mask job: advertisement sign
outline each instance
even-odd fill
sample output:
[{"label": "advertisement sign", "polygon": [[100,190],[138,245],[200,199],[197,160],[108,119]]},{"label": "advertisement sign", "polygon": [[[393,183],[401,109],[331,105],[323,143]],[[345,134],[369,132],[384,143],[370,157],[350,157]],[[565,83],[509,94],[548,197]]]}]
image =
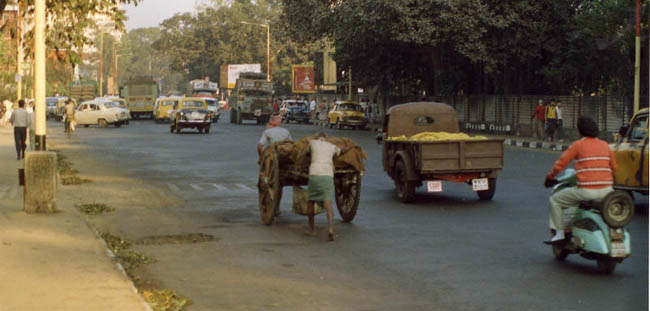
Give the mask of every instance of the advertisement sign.
[{"label": "advertisement sign", "polygon": [[336,91],[337,75],[336,62],[332,58],[332,54],[334,53],[334,49],[328,44],[326,48],[323,52],[323,83],[322,90],[327,91]]},{"label": "advertisement sign", "polygon": [[228,76],[227,84],[227,88],[231,89],[235,88],[236,80],[238,79],[241,72],[254,72],[261,73],[261,64],[230,64],[227,68],[227,78]]},{"label": "advertisement sign", "polygon": [[311,65],[292,65],[292,93],[315,93],[316,89],[314,77],[314,67]]}]

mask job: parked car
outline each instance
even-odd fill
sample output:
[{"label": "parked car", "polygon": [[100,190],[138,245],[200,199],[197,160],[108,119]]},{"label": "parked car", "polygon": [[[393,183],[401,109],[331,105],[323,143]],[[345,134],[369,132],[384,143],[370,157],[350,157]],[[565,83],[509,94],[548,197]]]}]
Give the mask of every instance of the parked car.
[{"label": "parked car", "polygon": [[77,109],[75,117],[77,125],[82,125],[86,127],[90,125],[99,125],[100,127],[105,128],[110,124],[114,125],[115,127],[119,127],[127,122],[129,118],[129,114],[128,109],[119,107],[117,103],[109,99],[99,98],[93,100],[82,102]]},{"label": "parked car", "polygon": [[307,124],[310,122],[310,118],[309,113],[306,106],[295,106],[293,107],[289,107],[287,111],[283,117],[283,121],[288,123],[290,122],[303,123]]},{"label": "parked car", "polygon": [[46,97],[46,119],[52,118],[56,118],[57,114],[57,109],[58,97]]},{"label": "parked car", "polygon": [[196,128],[201,133],[209,133],[210,129],[212,116],[207,104],[203,98],[180,98],[174,105],[169,114],[170,120],[170,132],[180,133],[182,128]]},{"label": "parked car", "polygon": [[610,148],[614,154],[617,163],[617,167],[614,178],[614,188],[620,190],[625,190],[631,193],[634,191],[648,196],[649,183],[648,181],[649,159],[648,154],[649,150],[648,143],[648,127],[649,109],[645,108],[640,110],[634,115],[629,124],[621,128],[616,138],[616,143],[610,144]]},{"label": "parked car", "polygon": [[213,123],[217,123],[219,119],[220,115],[220,109],[218,105],[217,100],[214,98],[206,97],[202,97],[205,101],[208,107],[208,109],[211,113]]},{"label": "parked car", "polygon": [[329,127],[341,128],[347,126],[354,128],[365,129],[367,122],[363,109],[359,103],[351,101],[336,101],[332,108],[328,113],[328,123]]},{"label": "parked car", "polygon": [[173,96],[175,97],[160,97],[155,101],[154,108],[154,122],[162,122],[169,121],[169,112],[178,101],[182,97]]}]

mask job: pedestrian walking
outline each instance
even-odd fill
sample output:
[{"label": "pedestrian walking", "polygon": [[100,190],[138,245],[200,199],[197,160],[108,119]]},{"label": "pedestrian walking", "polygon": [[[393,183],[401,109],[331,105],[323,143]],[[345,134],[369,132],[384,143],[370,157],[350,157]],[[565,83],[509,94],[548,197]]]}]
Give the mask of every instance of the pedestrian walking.
[{"label": "pedestrian walking", "polygon": [[545,108],[543,100],[539,98],[538,103],[531,116],[531,120],[534,120],[534,131],[536,135],[538,140],[544,140],[545,136],[545,131],[544,127],[545,121]]},{"label": "pedestrian walking", "polygon": [[17,160],[24,158],[26,147],[27,129],[30,125],[31,121],[29,113],[25,109],[25,100],[19,100],[19,105],[18,109],[14,110],[10,118],[10,122],[14,127],[14,134],[15,144],[17,155]]},{"label": "pedestrian walking", "polygon": [[561,101],[557,99],[556,104],[557,126],[557,138],[559,142],[563,142],[563,118],[562,114]]},{"label": "pedestrian walking", "polygon": [[35,120],[34,107],[34,103],[35,102],[31,101],[28,106],[29,106],[27,110],[29,114],[30,118],[30,122],[29,131],[28,136],[29,134],[29,142],[30,150],[34,150],[35,146]]},{"label": "pedestrian walking", "polygon": [[280,111],[280,109],[279,100],[275,99],[277,100],[274,100],[273,107],[273,112],[275,113]]},{"label": "pedestrian walking", "polygon": [[75,112],[75,107],[74,102],[70,99],[68,99],[64,107],[65,117],[65,128],[64,130],[67,134],[67,138],[70,139],[73,131],[74,131],[76,119]]},{"label": "pedestrian walking", "polygon": [[292,140],[292,138],[289,131],[282,127],[281,128],[282,121],[280,115],[277,113],[273,113],[268,124],[267,123],[267,128],[262,134],[257,146],[258,155],[261,155],[265,145],[269,146],[276,142],[282,141],[286,139]]},{"label": "pedestrian walking", "polygon": [[316,106],[316,102],[315,98],[312,97],[312,99],[310,103],[309,104],[309,116],[311,119],[315,118]]},{"label": "pedestrian walking", "polygon": [[546,133],[546,139],[550,141],[554,141],[554,135],[557,128],[557,113],[555,104],[555,100],[553,99],[550,104],[546,107],[546,126],[547,124]]},{"label": "pedestrian walking", "polygon": [[326,134],[322,132],[309,142],[311,163],[309,167],[308,186],[308,193],[309,197],[308,204],[310,234],[314,235],[314,206],[315,202],[321,202],[327,213],[328,223],[328,237],[329,241],[334,241],[333,218],[333,214],[331,206],[331,201],[334,191],[334,182],[333,184],[334,168],[333,157],[337,156],[348,150],[342,150],[326,140]]}]

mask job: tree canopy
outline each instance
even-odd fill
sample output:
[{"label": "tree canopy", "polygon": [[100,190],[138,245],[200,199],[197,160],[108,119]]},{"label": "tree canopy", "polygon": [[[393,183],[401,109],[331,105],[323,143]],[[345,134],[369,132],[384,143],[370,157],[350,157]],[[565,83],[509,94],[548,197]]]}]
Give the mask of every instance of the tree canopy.
[{"label": "tree canopy", "polygon": [[[588,93],[629,94],[633,79],[634,51],[634,0],[604,0],[599,1],[579,0],[558,1],[552,0],[521,0],[509,1],[487,0],[447,1],[421,0],[284,0],[281,20],[292,39],[302,43],[308,43],[327,38],[335,43],[336,50],[335,59],[341,68],[351,67],[360,86],[380,85],[386,92],[406,93],[424,90],[429,94],[479,93],[520,94],[553,94]],[[647,42],[643,52],[647,61]],[[649,27],[644,24],[644,33]]]}]

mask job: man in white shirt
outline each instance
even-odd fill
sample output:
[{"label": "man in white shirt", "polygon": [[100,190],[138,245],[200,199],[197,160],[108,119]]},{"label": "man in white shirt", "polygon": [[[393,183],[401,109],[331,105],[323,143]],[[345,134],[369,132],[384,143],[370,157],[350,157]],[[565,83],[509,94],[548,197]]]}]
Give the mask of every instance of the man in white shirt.
[{"label": "man in white shirt", "polygon": [[326,134],[322,132],[309,142],[310,150],[311,163],[309,167],[308,190],[309,198],[308,205],[308,209],[311,213],[308,217],[309,219],[310,233],[314,235],[314,206],[315,202],[321,202],[327,213],[328,221],[328,235],[329,241],[334,241],[333,222],[333,214],[331,206],[331,198],[334,192],[334,185],[333,181],[334,171],[334,167],[333,158],[347,151],[347,149],[341,149],[326,140]]},{"label": "man in white shirt", "polygon": [[29,113],[24,109],[25,105],[25,101],[21,99],[19,102],[19,108],[13,111],[9,121],[14,127],[14,132],[15,144],[17,155],[17,161],[24,157],[26,147],[27,129],[31,124],[31,118]]},{"label": "man in white shirt", "polygon": [[310,118],[314,118],[315,117],[316,103],[315,98],[312,98],[312,99],[309,105],[309,112]]},{"label": "man in white shirt", "polygon": [[266,130],[262,134],[258,143],[257,150],[259,155],[261,155],[265,145],[271,145],[276,142],[282,141],[286,139],[292,140],[292,138],[289,131],[281,127],[282,120],[278,113],[273,113],[270,119]]}]

